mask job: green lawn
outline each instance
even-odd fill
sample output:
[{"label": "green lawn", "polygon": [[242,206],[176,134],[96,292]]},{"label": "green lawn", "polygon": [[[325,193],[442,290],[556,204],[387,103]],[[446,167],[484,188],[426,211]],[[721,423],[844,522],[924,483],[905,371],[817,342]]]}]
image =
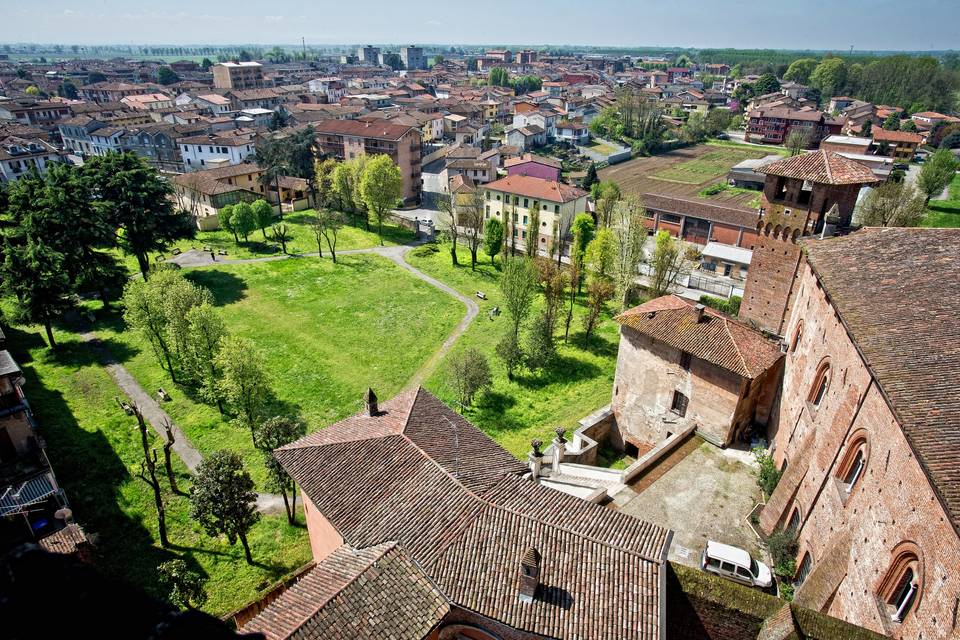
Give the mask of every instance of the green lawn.
[{"label": "green lawn", "polygon": [[[487,356],[493,371],[493,389],[463,413],[469,420],[485,431],[517,457],[524,458],[534,437],[547,441],[553,437],[552,431],[557,425],[575,429],[578,420],[610,402],[618,345],[618,329],[609,312],[604,315],[602,324],[588,343],[583,340],[581,322],[584,308],[578,303],[572,324],[570,344],[564,346],[560,322],[558,362],[549,370],[538,374],[522,371],[509,381],[504,367],[494,354],[496,345],[508,328],[509,319],[505,312],[492,321],[487,313],[495,306],[503,307],[503,300],[498,287],[499,271],[481,251],[481,264],[475,273],[469,266],[469,252],[461,249],[460,260],[467,266],[451,267],[448,245],[442,244],[438,253],[426,256],[408,255],[407,259],[414,266],[448,284],[468,296],[474,296],[478,289],[486,294],[488,300],[478,300],[482,312],[452,350],[474,347]],[[455,394],[445,376],[444,362],[424,385],[451,406],[455,406]]]},{"label": "green lawn", "polygon": [[617,152],[618,148],[612,145],[595,140],[585,147],[586,148],[600,154],[607,156]]},{"label": "green lawn", "polygon": [[949,189],[949,199],[940,201],[938,200],[931,200],[928,206],[928,213],[926,217],[922,222],[922,226],[929,227],[951,227],[955,228],[960,227],[960,173],[951,182]]},{"label": "green lawn", "polygon": [[732,166],[746,159],[763,157],[766,153],[762,150],[739,147],[719,147],[695,159],[673,165],[654,173],[651,177],[669,182],[700,185],[726,174]]},{"label": "green lawn", "polygon": [[[121,393],[104,369],[93,362],[89,348],[64,329],[56,332],[62,348],[54,355],[47,350],[39,328],[7,329],[8,346],[23,369],[26,380],[24,388],[46,443],[54,472],[67,493],[76,518],[96,545],[97,567],[109,575],[129,581],[158,597],[167,597],[164,589],[157,584],[155,568],[162,560],[181,558],[207,578],[208,603],[205,609],[216,615],[223,615],[255,599],[266,587],[310,559],[309,543],[304,526],[290,527],[283,516],[264,517],[254,528],[249,538],[256,566],[246,565],[240,544],[230,547],[224,539],[211,538],[189,519],[188,498],[172,493],[163,476],[168,531],[173,548],[165,550],[159,546],[152,490],[135,475],[143,456],[135,420],[121,412],[113,398]],[[180,491],[189,489],[188,471],[175,459]],[[153,437],[153,445],[159,449],[158,439]]]},{"label": "green lawn", "polygon": [[[212,291],[231,332],[252,339],[265,356],[276,397],[270,404],[270,414],[299,415],[313,431],[361,409],[363,391],[370,385],[384,400],[397,393],[446,338],[465,313],[462,303],[411,275],[385,258],[373,255],[344,255],[335,266],[330,259],[296,258],[279,261],[219,266],[186,271],[188,277]],[[215,408],[193,400],[187,390],[173,387],[147,344],[116,320],[98,332],[112,341],[115,353],[145,389],[172,388],[173,400],[163,406],[201,452],[207,454],[223,447],[242,452],[260,487],[265,477],[259,454],[253,449],[249,433],[226,422]]]},{"label": "green lawn", "polygon": [[[764,155],[777,154],[783,156],[789,156],[789,150],[781,146],[760,144],[746,144],[737,142],[733,140],[726,140],[712,139],[704,143],[711,146],[750,151],[762,151]],[[756,157],[763,157],[761,156],[753,156]]]},{"label": "green lawn", "polygon": [[[267,241],[259,228],[248,237],[248,242],[235,242],[233,235],[225,230],[199,231],[194,239],[179,241],[171,245],[166,253],[167,258],[171,257],[171,251],[175,248],[185,251],[191,248],[209,247],[217,251],[226,250],[228,259],[247,259],[281,254],[280,244],[273,240],[269,228],[266,233],[271,237]],[[311,253],[318,252],[314,232],[309,223],[315,215],[312,209],[297,212],[285,214],[281,222],[288,226],[287,251],[292,254]],[[344,225],[338,235],[337,252],[372,247],[379,244],[376,226],[371,221],[371,231],[366,231],[361,227]],[[384,225],[384,244],[389,245],[403,244],[413,239],[412,231],[391,223]],[[136,259],[132,256],[121,256],[130,273],[138,270]],[[324,242],[323,250],[325,256],[328,248]]]}]

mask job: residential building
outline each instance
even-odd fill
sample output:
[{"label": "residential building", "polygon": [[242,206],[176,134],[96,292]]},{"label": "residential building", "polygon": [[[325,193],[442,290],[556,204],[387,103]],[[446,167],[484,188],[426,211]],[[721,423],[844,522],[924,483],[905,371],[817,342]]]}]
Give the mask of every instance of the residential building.
[{"label": "residential building", "polygon": [[218,89],[225,89],[244,90],[260,88],[266,86],[262,65],[253,61],[245,62],[230,62],[218,63],[212,67],[214,87]]},{"label": "residential building", "polygon": [[485,52],[485,57],[489,58],[502,63],[510,63],[513,59],[512,52],[509,50],[489,50]]},{"label": "residential building", "polygon": [[168,109],[174,107],[173,98],[161,93],[149,93],[123,97],[120,102],[133,109],[153,111],[155,110]]},{"label": "residential building", "polygon": [[9,183],[15,181],[35,168],[42,175],[51,163],[64,161],[64,155],[49,143],[39,138],[25,138],[18,136],[0,134],[0,183]]},{"label": "residential building", "polygon": [[562,120],[556,123],[556,139],[563,142],[573,145],[584,145],[589,143],[590,139],[590,135],[588,126],[582,122],[566,120]]},{"label": "residential building", "polygon": [[504,164],[509,176],[529,176],[552,181],[559,182],[562,168],[562,163],[557,160],[527,153],[520,157],[508,159]]},{"label": "residential building", "polygon": [[523,151],[547,144],[547,138],[546,131],[538,125],[529,125],[509,128],[506,132],[507,144],[518,148]]},{"label": "residential building", "polygon": [[[525,175],[510,175],[480,187],[485,205],[485,218],[495,217],[504,222],[506,245],[525,248],[528,242],[537,242],[537,255],[548,255],[555,236],[561,236],[562,252],[566,251],[567,234],[574,216],[587,210],[587,192],[572,185]],[[539,218],[539,228],[530,228],[535,211]]]},{"label": "residential building", "polygon": [[909,162],[913,160],[917,150],[924,140],[923,136],[917,133],[902,131],[890,131],[877,127],[872,129],[873,142],[876,147],[877,154],[891,157],[897,162]]},{"label": "residential building", "polygon": [[192,100],[192,104],[195,104],[208,111],[215,116],[221,116],[229,114],[233,111],[231,100],[225,96],[218,94],[204,94],[198,96]]},{"label": "residential building", "polygon": [[840,153],[861,154],[866,155],[870,150],[873,143],[872,138],[840,135],[831,135],[821,141],[819,148],[823,150]]},{"label": "residential building", "polygon": [[183,160],[184,167],[187,172],[238,164],[243,162],[256,151],[256,131],[248,129],[237,129],[232,131],[224,131],[217,134],[210,134],[191,136],[180,139],[178,144]]},{"label": "residential building", "polygon": [[393,124],[388,121],[366,122],[351,120],[324,120],[313,123],[313,127],[317,135],[317,142],[323,153],[331,155],[339,160],[350,160],[362,154],[371,155],[383,154],[389,156],[400,169],[403,182],[403,198],[405,202],[418,202],[422,191],[421,168],[421,135],[419,127]]},{"label": "residential building", "polygon": [[358,48],[357,56],[359,64],[378,65],[381,51],[379,47],[370,46],[369,44]]},{"label": "residential building", "polygon": [[80,93],[85,99],[100,103],[119,102],[125,97],[153,92],[156,85],[139,84],[135,84],[123,82],[117,82],[105,81],[87,85],[80,87]]},{"label": "residential building", "polygon": [[697,433],[717,446],[729,446],[758,427],[765,430],[777,394],[782,356],[778,343],[764,336],[762,332],[713,310],[673,295],[666,295],[621,313],[616,319],[620,326],[620,343],[611,405],[620,441],[629,456],[640,457],[667,438],[694,425]]},{"label": "residential building", "polygon": [[176,125],[163,123],[148,125],[142,125],[130,128],[120,137],[119,142],[121,150],[135,153],[143,158],[160,172],[181,173],[185,171],[184,160],[179,143],[181,139],[202,134],[204,127],[194,125]]},{"label": "residential building", "polygon": [[[955,382],[960,374],[960,354],[955,347],[960,330],[955,301],[960,294],[960,279],[943,276],[960,270],[960,229],[868,228],[846,236],[823,239],[802,238],[803,258],[793,281],[794,301],[782,328],[787,341],[782,394],[772,434],[773,458],[784,473],[759,517],[764,533],[786,528],[798,535],[796,603],[896,638],[954,638],[960,631],[956,610],[960,593],[960,497],[956,476],[960,470],[960,409]],[[781,239],[781,248],[792,241]]]},{"label": "residential building", "polygon": [[807,132],[807,148],[815,148],[821,140],[829,135],[840,133],[844,123],[818,111],[802,109],[798,110],[787,107],[763,107],[749,111],[745,141],[766,144],[784,144],[793,129]]},{"label": "residential building", "polygon": [[10,121],[33,126],[41,126],[54,124],[64,119],[72,117],[72,113],[68,104],[57,102],[44,102],[31,100],[16,100],[0,101],[0,121]]},{"label": "residential building", "polygon": [[262,88],[258,89],[232,90],[227,92],[226,97],[230,98],[231,107],[233,111],[240,111],[244,109],[259,108],[269,109],[273,110],[280,106],[283,101],[283,97],[272,88]]},{"label": "residential building", "polygon": [[423,53],[422,47],[412,45],[401,47],[399,54],[406,70],[423,70],[427,68],[427,60]]}]

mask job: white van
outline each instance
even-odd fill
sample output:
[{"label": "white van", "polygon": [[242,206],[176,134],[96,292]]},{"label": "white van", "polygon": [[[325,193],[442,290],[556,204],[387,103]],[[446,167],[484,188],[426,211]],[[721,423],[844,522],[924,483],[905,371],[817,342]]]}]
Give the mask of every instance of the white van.
[{"label": "white van", "polygon": [[708,541],[701,557],[701,567],[704,571],[708,571],[746,585],[767,588],[772,585],[772,575],[770,569],[763,563],[752,559],[748,552],[742,549],[713,541]]}]

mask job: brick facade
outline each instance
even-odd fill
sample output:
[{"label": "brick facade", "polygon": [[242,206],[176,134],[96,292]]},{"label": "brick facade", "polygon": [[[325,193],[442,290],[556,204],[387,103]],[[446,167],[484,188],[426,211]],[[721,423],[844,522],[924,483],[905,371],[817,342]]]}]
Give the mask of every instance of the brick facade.
[{"label": "brick facade", "polygon": [[[957,609],[960,604],[960,539],[905,437],[897,418],[810,266],[804,263],[797,280],[797,294],[785,332],[791,344],[785,364],[782,398],[774,425],[773,446],[776,464],[789,468],[761,517],[761,526],[768,532],[789,522],[795,510],[798,515],[798,567],[809,552],[812,570],[797,592],[798,603],[897,638],[946,638],[958,635]],[[907,546],[918,553],[919,592],[912,608],[901,624],[893,621],[890,608],[879,599],[897,550]],[[864,451],[865,467],[852,486],[842,482],[855,446]],[[814,382],[826,366],[831,380],[818,406],[811,400]]]},{"label": "brick facade", "polygon": [[794,232],[787,228],[774,227],[769,223],[759,229],[748,274],[743,298],[739,315],[740,319],[754,324],[764,330],[780,335],[789,313],[792,290],[802,255],[801,249],[796,243]]}]

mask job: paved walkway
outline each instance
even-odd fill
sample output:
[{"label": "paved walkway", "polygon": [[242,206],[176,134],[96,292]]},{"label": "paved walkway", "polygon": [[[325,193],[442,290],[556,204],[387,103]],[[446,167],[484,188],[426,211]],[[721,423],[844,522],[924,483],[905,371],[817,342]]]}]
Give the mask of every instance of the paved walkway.
[{"label": "paved walkway", "polygon": [[[101,364],[131,401],[139,407],[144,417],[161,438],[165,437],[165,424],[169,421],[176,440],[173,449],[192,473],[202,460],[202,456],[176,424],[157,402],[114,357],[93,332],[86,332],[81,336],[95,351]],[[343,251],[337,255],[362,254],[370,253],[385,257],[415,276],[461,301],[467,308],[465,316],[449,335],[444,342],[413,375],[405,388],[410,388],[420,384],[426,379],[478,315],[479,307],[476,303],[449,286],[418,270],[405,261],[407,251],[422,243],[416,242],[408,245],[377,247]],[[186,268],[214,266],[218,264],[236,264],[275,261],[296,257],[318,256],[316,252],[303,254],[270,256],[259,258],[214,260],[210,253],[198,250],[189,250],[170,260]],[[284,513],[285,509],[282,496],[268,493],[258,493],[257,506],[261,513]]]}]

